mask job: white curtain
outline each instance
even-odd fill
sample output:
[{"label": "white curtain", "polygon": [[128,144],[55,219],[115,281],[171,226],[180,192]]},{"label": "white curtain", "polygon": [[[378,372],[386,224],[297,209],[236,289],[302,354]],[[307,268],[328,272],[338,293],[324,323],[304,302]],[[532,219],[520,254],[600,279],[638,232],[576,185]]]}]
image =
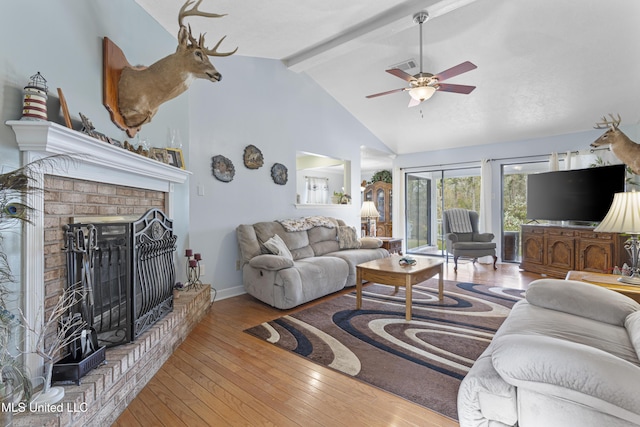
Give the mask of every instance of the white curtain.
[{"label": "white curtain", "polygon": [[327,178],[323,178],[305,177],[305,192],[304,197],[305,203],[310,204],[328,204],[330,200],[329,197],[329,191],[328,180]]},{"label": "white curtain", "polygon": [[565,169],[567,170],[571,170],[572,164],[573,151],[567,151],[565,161]]},{"label": "white curtain", "polygon": [[[491,204],[492,198],[492,169],[490,160],[484,159],[481,162],[481,177],[480,200],[479,225],[479,232],[492,232],[492,226],[491,222],[492,216]],[[490,256],[480,257],[478,261],[482,263],[492,264],[494,259]]]},{"label": "white curtain", "polygon": [[559,169],[559,161],[558,154],[557,152],[553,152],[552,154],[551,152],[549,163],[550,163],[549,168],[550,171],[558,171]]},{"label": "white curtain", "polygon": [[492,182],[492,170],[490,160],[485,159],[481,161],[481,177],[480,200],[479,225],[479,232],[491,232],[491,220],[492,214],[491,210],[492,188],[491,190]]}]

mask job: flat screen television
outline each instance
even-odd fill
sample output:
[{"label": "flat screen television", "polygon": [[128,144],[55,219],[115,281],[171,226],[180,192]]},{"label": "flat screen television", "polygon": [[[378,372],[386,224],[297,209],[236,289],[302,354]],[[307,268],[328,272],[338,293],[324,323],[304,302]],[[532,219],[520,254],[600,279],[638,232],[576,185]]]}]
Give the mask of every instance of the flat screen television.
[{"label": "flat screen television", "polygon": [[558,171],[527,175],[527,220],[540,220],[586,222],[600,222],[606,215],[612,202],[614,194],[625,191],[625,165],[613,165],[609,166],[563,171]]}]

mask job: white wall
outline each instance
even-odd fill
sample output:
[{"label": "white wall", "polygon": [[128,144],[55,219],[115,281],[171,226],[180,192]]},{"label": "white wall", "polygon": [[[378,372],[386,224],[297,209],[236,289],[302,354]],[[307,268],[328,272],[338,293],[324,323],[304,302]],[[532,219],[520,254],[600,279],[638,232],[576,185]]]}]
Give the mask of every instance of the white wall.
[{"label": "white wall", "polygon": [[[174,212],[179,254],[188,246],[203,254],[205,262],[205,280],[230,295],[241,287],[241,273],[234,268],[238,258],[235,228],[238,224],[318,214],[340,217],[353,225],[359,225],[360,145],[387,152],[384,145],[306,75],[290,72],[278,61],[245,57],[240,54],[212,60],[224,77],[220,83],[195,81],[188,92],[162,105],[152,123],[144,126],[141,134],[153,145],[166,146],[168,128],[180,130],[187,167],[194,173],[187,184],[176,185],[174,196],[180,207]],[[72,116],[77,118],[80,111],[89,117],[99,131],[120,140],[127,137],[112,124],[102,102],[102,38],[107,35],[123,50],[131,63],[148,65],[175,50],[177,41],[132,0],[22,0],[3,3],[0,19],[0,118],[3,122],[20,118],[22,90],[31,75],[39,71],[47,78],[53,95],[58,86],[64,91]],[[295,208],[295,151],[307,151],[352,161],[351,186],[354,199],[351,206],[333,206],[319,210]],[[400,156],[394,160],[394,194],[399,194],[399,168],[496,158],[543,154],[585,148],[601,131],[590,131],[576,134],[478,147],[420,153]],[[19,165],[20,159],[12,129],[0,124],[0,167],[13,168]],[[235,179],[229,183],[218,182],[211,174],[211,156],[221,154],[231,159],[236,167]],[[264,153],[265,165],[256,171],[243,167],[242,156],[245,145],[255,144]],[[271,181],[270,168],[276,161],[289,167],[289,184],[280,187]],[[6,232],[5,248],[12,254],[19,253],[19,239]],[[634,141],[640,141],[638,126],[623,129]],[[394,203],[394,218],[401,219],[398,203]],[[494,181],[499,182],[499,167],[494,167]],[[494,213],[499,199],[494,193]],[[197,196],[198,185],[205,193]],[[50,119],[54,119],[54,109],[50,108]],[[12,256],[12,266],[20,257]],[[401,230],[393,225],[396,236]]]},{"label": "white wall", "polygon": [[[189,169],[193,172],[190,185],[190,246],[203,255],[206,274],[203,279],[220,291],[219,296],[223,297],[243,292],[241,274],[236,268],[236,262],[239,258],[235,229],[238,225],[318,214],[338,217],[359,228],[359,191],[351,205],[336,205],[319,208],[296,208],[296,151],[303,151],[351,161],[351,189],[360,189],[360,144],[383,150],[383,144],[313,81],[308,76],[288,71],[280,61],[236,56],[214,59],[215,66],[223,75],[222,81],[215,84],[196,82],[192,87],[189,97],[191,130]],[[235,167],[235,178],[229,183],[220,182],[212,176],[211,158],[215,155],[222,155],[230,159]],[[242,164],[243,148],[252,143],[261,150],[264,156],[264,166],[256,170],[249,170]],[[284,164],[289,169],[289,182],[283,186],[274,184],[269,171],[275,162]],[[205,193],[198,197],[198,185]]]},{"label": "white wall", "polygon": [[[61,123],[56,87],[63,90],[72,118],[78,120],[80,111],[91,119],[97,130],[121,141],[129,138],[111,122],[107,110],[102,104],[102,40],[106,35],[121,48],[131,63],[148,65],[176,50],[176,37],[169,34],[132,0],[101,0],[81,1],[59,0],[22,0],[2,3],[0,19],[0,167],[9,171],[20,165],[20,156],[13,131],[3,122],[21,118],[23,87],[29,82],[29,77],[39,71],[47,80],[49,88],[49,120]],[[168,127],[179,129],[184,140],[188,141],[188,108],[187,95],[183,95],[163,105],[151,123],[143,127],[141,134],[153,144],[165,146]],[[20,238],[14,233],[3,233],[5,250],[12,255],[11,266],[15,274],[20,273]],[[188,210],[176,211],[174,216],[179,247],[183,248],[188,236],[189,224]],[[174,199],[182,206],[189,206],[188,184],[175,185]],[[76,121],[76,130],[81,128]]]},{"label": "white wall", "polygon": [[[549,137],[444,150],[430,151],[405,155],[399,155],[394,161],[394,193],[399,195],[395,200],[403,199],[404,188],[403,184],[405,169],[435,166],[442,166],[446,169],[461,163],[478,163],[483,159],[492,159],[492,205],[491,231],[498,237],[501,230],[501,166],[505,164],[530,161],[536,159],[543,161],[547,160],[550,153],[555,152],[561,154],[570,151],[590,152],[590,144],[602,134],[604,130],[587,131]],[[403,208],[405,202],[394,203],[394,225],[393,229],[395,237],[404,237],[405,229]],[[640,143],[640,125],[630,125],[619,127],[629,138]],[[601,151],[596,154],[613,163],[620,163],[609,151]],[[501,254],[501,239],[497,238],[498,248],[497,253]],[[585,164],[581,165],[573,164],[574,168],[589,167]]]}]

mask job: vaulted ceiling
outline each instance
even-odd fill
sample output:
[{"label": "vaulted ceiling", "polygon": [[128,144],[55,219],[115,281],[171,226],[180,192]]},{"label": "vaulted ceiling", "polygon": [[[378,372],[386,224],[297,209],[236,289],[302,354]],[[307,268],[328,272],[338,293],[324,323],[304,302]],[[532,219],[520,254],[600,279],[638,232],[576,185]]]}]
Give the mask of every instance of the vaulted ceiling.
[{"label": "vaulted ceiling", "polygon": [[[278,59],[295,72],[307,73],[394,152],[400,154],[480,144],[521,140],[589,130],[604,113],[620,113],[623,125],[640,124],[640,2],[632,0],[423,0],[328,0],[309,2],[286,0],[203,0],[200,10],[228,14],[220,19],[190,18],[195,32],[205,32],[212,41],[228,35],[220,49],[239,47],[238,55]],[[406,72],[418,74],[420,59],[419,29],[411,17],[424,9],[431,15],[423,27],[423,71],[435,74],[465,61],[472,61],[478,68],[453,78],[446,82],[477,86],[470,95],[440,92],[418,106],[408,109],[409,96],[406,91],[367,100],[365,95],[405,87],[406,82],[385,72],[388,68],[411,59],[419,66]],[[135,0],[172,34],[177,34],[177,15],[183,0]]]}]

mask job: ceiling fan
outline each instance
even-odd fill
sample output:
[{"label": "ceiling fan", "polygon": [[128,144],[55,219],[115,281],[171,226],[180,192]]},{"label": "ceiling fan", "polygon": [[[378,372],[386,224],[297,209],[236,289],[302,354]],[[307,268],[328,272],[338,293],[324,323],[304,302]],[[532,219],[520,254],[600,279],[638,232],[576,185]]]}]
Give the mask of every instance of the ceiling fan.
[{"label": "ceiling fan", "polygon": [[422,53],[423,49],[422,42],[422,24],[430,17],[426,11],[422,11],[413,16],[413,21],[419,24],[420,32],[420,72],[413,76],[398,68],[388,69],[387,72],[408,82],[409,82],[409,87],[392,90],[366,96],[367,99],[398,92],[408,91],[411,97],[408,107],[412,107],[418,105],[423,101],[428,99],[437,91],[449,92],[465,94],[471,93],[475,88],[475,86],[441,83],[445,80],[477,68],[477,66],[468,61],[464,62],[437,74],[424,73],[422,65]]}]

